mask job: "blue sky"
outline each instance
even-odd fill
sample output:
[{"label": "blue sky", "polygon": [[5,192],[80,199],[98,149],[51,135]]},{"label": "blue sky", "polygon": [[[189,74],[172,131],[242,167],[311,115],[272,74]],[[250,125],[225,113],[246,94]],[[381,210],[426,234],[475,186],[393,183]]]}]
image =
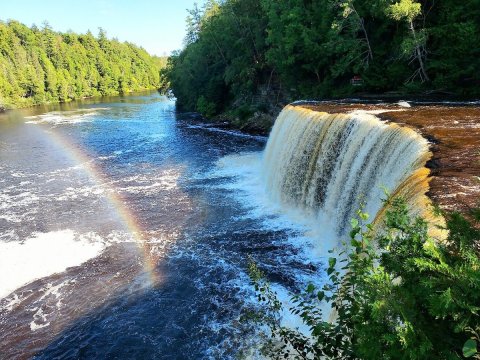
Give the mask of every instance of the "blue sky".
[{"label": "blue sky", "polygon": [[185,19],[187,15],[187,9],[191,9],[194,3],[203,4],[205,0],[62,0],[0,0],[0,19],[4,21],[8,19],[15,19],[29,26],[35,24],[39,26],[46,20],[54,30],[61,31],[73,30],[78,33],[84,33],[90,29],[94,34],[98,34],[98,27],[105,28],[108,38],[115,37],[122,41],[129,41],[141,46],[152,54],[159,55],[168,54],[172,51],[182,47],[182,41],[185,34]]}]

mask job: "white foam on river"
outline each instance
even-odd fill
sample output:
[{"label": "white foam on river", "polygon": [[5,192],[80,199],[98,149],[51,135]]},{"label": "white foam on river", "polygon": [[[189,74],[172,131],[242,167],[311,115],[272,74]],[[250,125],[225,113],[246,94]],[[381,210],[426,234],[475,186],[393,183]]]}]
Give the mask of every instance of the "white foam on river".
[{"label": "white foam on river", "polygon": [[69,229],[65,230],[43,233],[36,233],[23,242],[0,242],[0,298],[4,298],[18,288],[35,280],[65,271],[67,268],[80,265],[88,260],[97,256],[101,253],[104,248],[104,244],[99,237],[93,234],[79,235]]},{"label": "white foam on river", "polygon": [[81,109],[70,111],[56,111],[38,115],[25,117],[30,120],[25,122],[28,124],[51,124],[55,126],[65,124],[74,124],[92,121],[94,117],[98,115],[98,111],[103,110],[108,110],[108,108],[94,108],[90,109]]}]

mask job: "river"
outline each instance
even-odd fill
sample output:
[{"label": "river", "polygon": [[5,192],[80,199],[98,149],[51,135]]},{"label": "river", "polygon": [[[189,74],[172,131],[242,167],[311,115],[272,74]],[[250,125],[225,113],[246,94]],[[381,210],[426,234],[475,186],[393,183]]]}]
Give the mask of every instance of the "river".
[{"label": "river", "polygon": [[255,327],[240,320],[243,313],[257,306],[246,271],[249,255],[283,288],[293,289],[294,283],[305,284],[310,278],[322,278],[323,259],[312,255],[311,235],[305,235],[306,219],[293,219],[267,200],[260,176],[262,151],[267,139],[212,127],[187,114],[177,113],[174,102],[156,93],[145,94],[40,107],[7,113],[0,116],[0,359],[101,358],[144,359],[169,359],[236,358],[256,343]]}]

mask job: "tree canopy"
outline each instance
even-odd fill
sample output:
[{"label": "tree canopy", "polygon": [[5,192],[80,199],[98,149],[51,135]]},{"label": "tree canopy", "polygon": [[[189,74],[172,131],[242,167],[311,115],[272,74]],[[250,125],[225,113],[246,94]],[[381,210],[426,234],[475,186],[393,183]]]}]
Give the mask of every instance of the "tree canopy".
[{"label": "tree canopy", "polygon": [[[211,115],[242,107],[252,112],[268,105],[306,98],[338,97],[358,93],[377,93],[394,92],[419,94],[435,92],[458,96],[478,96],[480,92],[480,1],[436,0],[301,0],[274,1],[269,0],[209,0],[203,8],[194,7],[188,18],[185,48],[171,57],[164,73],[181,107]],[[364,86],[352,86],[351,79],[355,76],[361,77]]]},{"label": "tree canopy", "polygon": [[30,28],[16,21],[0,22],[0,104],[7,108],[21,107],[44,103],[63,102],[75,99],[94,96],[113,95],[142,90],[160,88],[159,69],[166,63],[164,59],[151,57],[145,50],[130,43],[122,43],[115,39],[109,40],[105,31],[100,28],[97,38],[90,32],[83,34],[54,32],[46,22],[41,28],[34,26]]}]

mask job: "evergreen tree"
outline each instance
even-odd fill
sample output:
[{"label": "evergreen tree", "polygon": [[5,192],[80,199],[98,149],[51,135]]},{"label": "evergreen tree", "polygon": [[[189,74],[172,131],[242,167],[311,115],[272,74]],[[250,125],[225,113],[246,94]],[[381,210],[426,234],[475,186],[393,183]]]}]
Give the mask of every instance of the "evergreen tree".
[{"label": "evergreen tree", "polygon": [[[226,112],[232,109],[247,113],[271,110],[273,114],[279,109],[274,106],[302,98],[314,98],[347,96],[356,92],[384,92],[417,93],[437,91],[461,95],[478,96],[480,92],[480,0],[445,0],[440,2],[433,0],[290,0],[281,1],[261,0],[225,0],[220,2],[211,0],[203,8],[195,7],[188,15],[185,48],[171,57],[163,74],[177,98],[179,106],[191,110],[208,109],[209,114]],[[363,77],[364,85],[360,87],[351,86],[350,80],[356,75]]]},{"label": "evergreen tree", "polygon": [[63,102],[86,97],[105,95],[114,95],[147,89],[155,89],[161,87],[159,70],[165,65],[165,61],[160,61],[150,56],[145,50],[129,43],[120,43],[117,39],[109,40],[104,29],[99,29],[98,38],[94,37],[90,31],[81,36],[72,32],[60,33],[53,31],[47,22],[40,29],[35,26],[29,28],[16,21],[0,22],[0,100],[5,108],[21,107],[44,103]]}]

